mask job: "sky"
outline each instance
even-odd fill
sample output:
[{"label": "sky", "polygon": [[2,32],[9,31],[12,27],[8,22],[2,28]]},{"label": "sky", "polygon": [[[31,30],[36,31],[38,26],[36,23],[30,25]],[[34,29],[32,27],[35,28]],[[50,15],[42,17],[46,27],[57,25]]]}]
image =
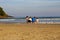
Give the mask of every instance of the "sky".
[{"label": "sky", "polygon": [[28,16],[60,16],[60,0],[0,0],[0,7],[2,7],[5,12],[9,15],[17,17],[23,16],[21,17]]}]

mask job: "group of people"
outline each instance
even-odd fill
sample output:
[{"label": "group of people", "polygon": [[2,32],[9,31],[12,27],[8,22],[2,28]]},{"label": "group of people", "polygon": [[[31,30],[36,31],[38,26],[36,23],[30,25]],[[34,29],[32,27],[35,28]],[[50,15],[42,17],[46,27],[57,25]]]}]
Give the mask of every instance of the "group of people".
[{"label": "group of people", "polygon": [[39,18],[37,17],[32,17],[26,16],[26,22],[29,23],[39,23]]}]

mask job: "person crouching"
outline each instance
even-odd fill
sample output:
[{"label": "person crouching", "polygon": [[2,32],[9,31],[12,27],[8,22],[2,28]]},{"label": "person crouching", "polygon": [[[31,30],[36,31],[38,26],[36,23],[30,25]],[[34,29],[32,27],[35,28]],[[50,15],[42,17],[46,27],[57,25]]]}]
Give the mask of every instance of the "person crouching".
[{"label": "person crouching", "polygon": [[28,23],[32,23],[32,18],[30,16],[28,19]]}]

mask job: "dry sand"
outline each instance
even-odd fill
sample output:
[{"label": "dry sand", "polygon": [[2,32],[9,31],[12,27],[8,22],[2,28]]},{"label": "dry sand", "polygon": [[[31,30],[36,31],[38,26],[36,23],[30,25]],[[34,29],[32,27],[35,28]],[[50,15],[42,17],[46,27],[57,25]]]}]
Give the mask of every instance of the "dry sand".
[{"label": "dry sand", "polygon": [[0,23],[0,40],[60,40],[60,24],[27,24],[13,23]]}]

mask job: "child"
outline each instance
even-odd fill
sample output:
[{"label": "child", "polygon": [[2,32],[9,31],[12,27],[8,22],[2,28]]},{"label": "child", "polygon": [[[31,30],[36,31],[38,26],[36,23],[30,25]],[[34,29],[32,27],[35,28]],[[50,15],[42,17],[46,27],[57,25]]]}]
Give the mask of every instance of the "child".
[{"label": "child", "polygon": [[36,23],[39,23],[39,18],[36,18]]}]

